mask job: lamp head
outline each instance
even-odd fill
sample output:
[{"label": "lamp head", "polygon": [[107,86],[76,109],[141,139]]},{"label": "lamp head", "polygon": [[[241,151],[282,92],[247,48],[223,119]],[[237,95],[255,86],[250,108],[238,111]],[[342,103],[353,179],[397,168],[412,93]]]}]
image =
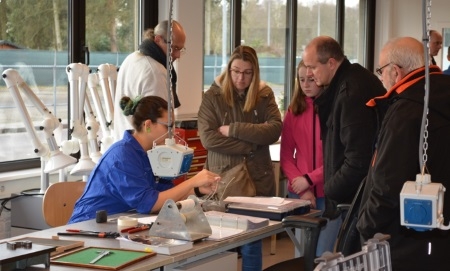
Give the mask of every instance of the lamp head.
[{"label": "lamp head", "polygon": [[64,168],[77,162],[77,159],[68,155],[66,155],[59,150],[56,150],[51,152],[50,157],[46,163],[45,165],[44,172],[46,173],[50,173],[57,170]]},{"label": "lamp head", "polygon": [[96,165],[90,157],[81,157],[78,162],[71,171],[70,174],[70,175],[77,176],[88,176],[95,167]]}]

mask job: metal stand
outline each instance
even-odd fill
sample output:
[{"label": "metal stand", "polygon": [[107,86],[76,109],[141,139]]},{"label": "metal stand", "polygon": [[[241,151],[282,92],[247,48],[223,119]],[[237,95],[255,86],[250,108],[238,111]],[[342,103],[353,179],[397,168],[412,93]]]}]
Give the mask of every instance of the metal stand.
[{"label": "metal stand", "polygon": [[199,202],[195,196],[191,195],[187,200],[179,202],[175,202],[172,200],[167,200],[161,210],[155,222],[151,228],[149,234],[153,236],[182,240],[191,241],[199,240],[207,237],[212,234],[212,230]]}]

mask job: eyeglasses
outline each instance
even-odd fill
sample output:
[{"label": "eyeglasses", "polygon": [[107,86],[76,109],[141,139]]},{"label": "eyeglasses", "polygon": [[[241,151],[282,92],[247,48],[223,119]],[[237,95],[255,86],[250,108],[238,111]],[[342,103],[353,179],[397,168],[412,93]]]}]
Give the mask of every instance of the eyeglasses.
[{"label": "eyeglasses", "polygon": [[251,70],[246,70],[242,72],[234,69],[230,69],[231,74],[234,76],[239,77],[241,75],[242,75],[247,78],[252,76],[253,75],[253,71]]},{"label": "eyeglasses", "polygon": [[385,65],[381,67],[376,69],[376,73],[380,76],[382,76],[382,71],[383,69],[393,63],[390,62]]},{"label": "eyeglasses", "polygon": [[402,65],[401,67],[400,65],[390,62],[389,63],[381,67],[376,69],[376,73],[380,76],[382,76],[382,70],[386,67],[391,64],[395,65],[399,68],[402,69]]},{"label": "eyeglasses", "polygon": [[[172,50],[174,51],[178,51],[181,53],[179,54],[183,54],[185,53],[187,49],[185,47],[181,48],[177,47],[178,46],[171,45]],[[167,44],[170,43],[172,42],[168,42],[166,39],[162,37],[164,42],[165,43]]]},{"label": "eyeglasses", "polygon": [[168,130],[170,126],[171,129],[174,125],[173,123],[169,125],[169,123],[164,122],[156,121],[156,123],[163,125],[164,125]]}]

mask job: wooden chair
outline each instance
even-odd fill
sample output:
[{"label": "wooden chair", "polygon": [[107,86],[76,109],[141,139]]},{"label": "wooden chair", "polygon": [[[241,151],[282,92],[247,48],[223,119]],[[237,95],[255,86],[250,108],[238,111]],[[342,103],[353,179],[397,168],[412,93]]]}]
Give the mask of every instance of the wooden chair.
[{"label": "wooden chair", "polygon": [[75,203],[81,196],[85,188],[86,182],[80,181],[74,182],[61,182],[55,183],[49,186],[44,195],[42,208],[43,214],[45,221],[49,226],[54,227],[65,225],[69,220],[72,214],[74,207]]}]

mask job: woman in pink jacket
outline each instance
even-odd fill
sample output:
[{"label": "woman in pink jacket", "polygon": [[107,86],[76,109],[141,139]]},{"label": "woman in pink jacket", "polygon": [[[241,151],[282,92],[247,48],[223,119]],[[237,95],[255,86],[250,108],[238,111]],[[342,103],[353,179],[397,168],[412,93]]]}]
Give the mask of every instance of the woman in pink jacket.
[{"label": "woman in pink jacket", "polygon": [[292,100],[283,122],[281,141],[280,159],[281,167],[288,180],[288,185],[289,197],[310,200],[314,208],[324,210],[323,173],[323,160],[322,143],[320,139],[320,130],[319,119],[316,113],[313,102],[315,97],[319,94],[322,88],[318,87],[312,78],[306,78],[306,68],[302,60],[297,67],[297,79],[296,86]]},{"label": "woman in pink jacket", "polygon": [[[314,98],[320,94],[322,88],[317,86],[313,79],[306,77],[306,67],[302,60],[297,67],[297,78],[296,88],[291,103],[284,119],[281,138],[280,163],[282,169],[288,180],[288,189],[290,198],[298,198],[312,201],[312,207],[323,211],[325,208],[324,187],[322,142],[320,138],[320,128],[319,119],[313,104]],[[330,222],[320,232],[316,254],[317,256],[321,256],[324,251],[332,251],[340,224]]]}]

